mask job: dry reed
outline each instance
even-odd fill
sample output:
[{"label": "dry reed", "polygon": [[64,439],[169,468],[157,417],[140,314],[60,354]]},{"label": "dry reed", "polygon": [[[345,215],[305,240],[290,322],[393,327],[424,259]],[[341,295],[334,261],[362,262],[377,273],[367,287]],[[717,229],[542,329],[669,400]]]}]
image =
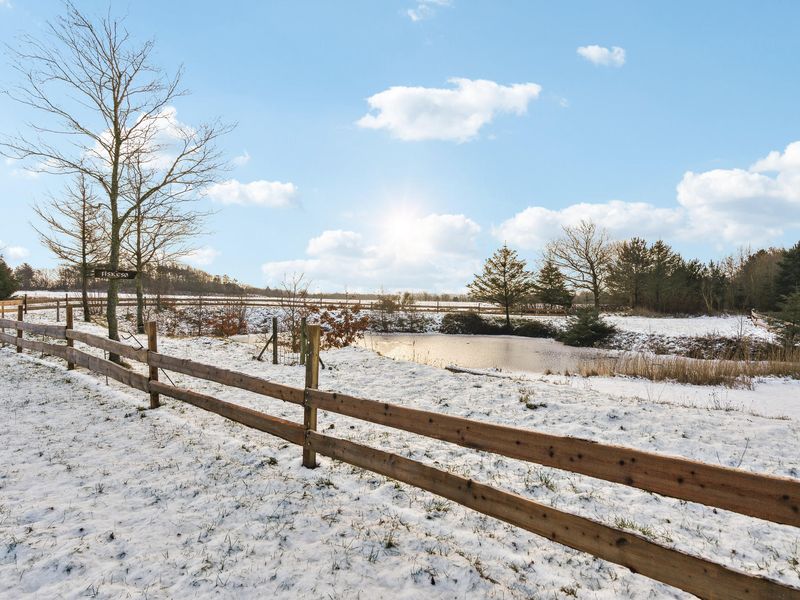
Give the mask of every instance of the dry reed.
[{"label": "dry reed", "polygon": [[673,356],[645,354],[626,354],[616,357],[604,357],[586,361],[580,368],[580,374],[587,377],[594,376],[625,376],[645,378],[654,381],[668,381],[696,385],[722,385],[727,387],[753,389],[753,378],[771,376],[800,379],[800,353],[794,351],[766,360],[706,360]]}]

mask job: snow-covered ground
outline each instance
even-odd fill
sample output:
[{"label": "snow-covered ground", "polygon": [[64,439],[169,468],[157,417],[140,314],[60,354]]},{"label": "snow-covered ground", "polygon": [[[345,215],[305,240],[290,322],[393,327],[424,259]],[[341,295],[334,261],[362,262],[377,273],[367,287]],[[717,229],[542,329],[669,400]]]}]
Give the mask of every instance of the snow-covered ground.
[{"label": "snow-covered ground", "polygon": [[771,341],[772,336],[767,329],[755,325],[748,317],[740,315],[720,316],[704,316],[680,318],[671,317],[657,318],[616,315],[607,315],[607,320],[622,330],[638,333],[662,335],[671,337],[717,335],[724,337],[752,337]]},{"label": "snow-covered ground", "polygon": [[[685,594],[611,564],[561,546],[413,488],[323,457],[317,470],[302,469],[299,448],[169,398],[159,410],[145,410],[146,395],[82,371],[67,373],[61,360],[14,354],[9,348],[0,350],[3,401],[0,405],[0,437],[4,445],[0,479],[0,596],[9,597],[219,597],[566,598],[684,598]],[[575,378],[504,378],[452,373],[429,366],[390,360],[362,348],[325,352],[319,387],[446,413],[612,443],[783,476],[800,477],[800,420],[757,417],[758,407],[690,406],[663,403],[670,393],[635,398],[621,390],[582,385]],[[581,476],[471,450],[321,412],[318,426],[326,432],[412,457],[608,524],[630,528],[659,542],[743,570],[800,586],[800,534],[798,530]],[[253,361],[253,346],[217,339],[160,337],[161,351],[299,386],[303,380],[302,368]],[[301,421],[300,407],[179,375],[170,375],[176,383],[288,419]],[[800,400],[797,382],[782,395],[786,404]]]}]

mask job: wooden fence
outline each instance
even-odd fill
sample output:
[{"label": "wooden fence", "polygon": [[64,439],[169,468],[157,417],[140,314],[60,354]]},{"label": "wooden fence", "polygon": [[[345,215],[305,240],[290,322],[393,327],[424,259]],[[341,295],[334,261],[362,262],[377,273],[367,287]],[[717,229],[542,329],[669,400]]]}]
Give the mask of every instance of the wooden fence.
[{"label": "wooden fence", "polygon": [[[678,550],[664,547],[642,536],[575,515],[402,456],[317,432],[317,410],[327,411],[470,448],[573,472],[687,501],[696,502],[777,523],[800,527],[800,480],[766,475],[585,440],[467,419],[367,399],[318,390],[320,326],[307,326],[305,387],[301,389],[159,352],[155,322],[148,323],[148,348],[135,348],[123,343],[72,329],[72,308],[67,308],[65,325],[32,324],[23,320],[23,308],[19,306],[16,320],[0,319],[0,343],[65,359],[68,368],[83,367],[149,394],[151,408],[159,408],[161,395],[168,396],[301,446],[304,467],[316,467],[316,453],[368,470],[433,493],[566,546],[577,549],[703,598],[735,599],[800,599],[800,589],[767,578],[744,573]],[[296,423],[158,380],[159,370],[171,371],[264,395],[303,407],[303,423]],[[73,347],[76,341],[147,365],[146,376]],[[66,341],[66,346],[26,338],[24,332]]]},{"label": "wooden fence", "polygon": [[[196,296],[146,295],[145,304],[150,307],[160,305],[165,307],[184,308],[232,306],[241,306],[249,308],[296,307],[314,305],[324,307],[332,306],[338,308],[359,306],[362,310],[381,310],[379,301],[372,299],[314,298],[298,299],[258,296]],[[438,301],[418,301],[410,305],[402,307],[398,310],[417,312],[478,312],[482,314],[504,314],[504,309],[494,304],[482,302]],[[80,309],[81,298],[74,296],[30,296],[24,295],[13,301],[22,303],[26,312],[31,311],[59,309],[71,304]],[[564,315],[563,309],[541,305],[531,305],[515,308],[514,314]],[[89,299],[91,309],[101,311],[105,305],[106,299],[104,295],[92,294]],[[121,296],[118,303],[119,307],[136,307],[135,297]]]}]

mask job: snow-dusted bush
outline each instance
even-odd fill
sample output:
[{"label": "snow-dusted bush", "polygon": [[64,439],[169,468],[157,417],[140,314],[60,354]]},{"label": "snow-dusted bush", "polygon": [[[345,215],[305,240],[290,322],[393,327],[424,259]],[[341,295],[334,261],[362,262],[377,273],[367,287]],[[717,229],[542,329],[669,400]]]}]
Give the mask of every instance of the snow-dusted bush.
[{"label": "snow-dusted bush", "polygon": [[557,339],[567,345],[571,346],[590,347],[596,345],[609,337],[618,330],[615,326],[605,321],[594,308],[581,308],[573,315],[567,318],[566,327],[558,334]]}]

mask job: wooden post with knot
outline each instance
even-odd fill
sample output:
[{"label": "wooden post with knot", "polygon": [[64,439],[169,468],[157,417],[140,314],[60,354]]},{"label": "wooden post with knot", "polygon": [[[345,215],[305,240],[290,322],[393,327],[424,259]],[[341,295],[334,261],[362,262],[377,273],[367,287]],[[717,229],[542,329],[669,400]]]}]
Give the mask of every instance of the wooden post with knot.
[{"label": "wooden post with knot", "polygon": [[[73,308],[71,304],[67,304],[66,309],[66,328],[67,332],[71,332],[74,328],[73,315]],[[67,346],[71,348],[74,346],[74,341],[67,334]],[[75,365],[67,359],[67,370],[74,370]]]},{"label": "wooden post with knot", "polygon": [[[149,359],[149,352],[158,352],[157,331],[157,321],[150,321],[146,323],[146,330],[148,342],[149,381],[158,381],[158,367],[152,365],[151,361]],[[150,409],[158,408],[160,405],[160,394],[150,391]]]},{"label": "wooden post with knot", "polygon": [[[17,321],[22,323],[24,315],[24,309],[22,305],[19,304],[17,314]],[[17,338],[22,340],[23,336],[23,331],[19,326],[17,329]],[[22,353],[22,348],[21,344],[17,343],[16,348],[16,353]]]}]

